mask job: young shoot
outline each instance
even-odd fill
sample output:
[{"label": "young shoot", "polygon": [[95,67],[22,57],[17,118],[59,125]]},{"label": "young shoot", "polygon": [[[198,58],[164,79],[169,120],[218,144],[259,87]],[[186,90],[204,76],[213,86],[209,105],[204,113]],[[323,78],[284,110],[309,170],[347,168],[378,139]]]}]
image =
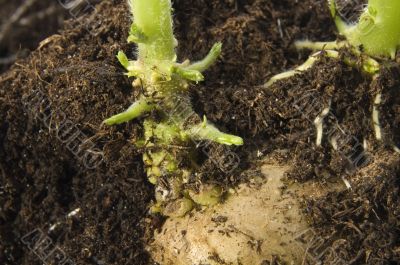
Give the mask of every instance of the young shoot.
[{"label": "young shoot", "polygon": [[221,53],[222,43],[216,43],[204,59],[193,63],[186,61],[182,63],[177,62],[176,48],[178,43],[173,34],[172,8],[170,0],[128,0],[133,19],[127,42],[133,42],[137,44],[137,60],[130,60],[121,50],[117,56],[118,60],[127,71],[127,75],[136,79],[132,86],[140,91],[140,97],[125,111],[107,119],[103,122],[108,125],[113,125],[127,122],[133,119],[144,116],[144,138],[137,144],[145,150],[143,158],[147,173],[150,182],[156,185],[156,203],[151,210],[171,216],[182,216],[192,209],[195,204],[212,204],[220,201],[221,195],[214,191],[220,189],[216,187],[194,191],[185,186],[195,173],[192,166],[196,164],[195,157],[196,142],[204,141],[211,141],[226,145],[243,145],[243,140],[239,137],[221,132],[205,118],[201,120],[193,111],[189,98],[189,89],[190,85],[204,80],[203,72],[216,62]]},{"label": "young shoot", "polygon": [[[326,42],[313,42],[308,40],[296,41],[295,46],[298,50],[305,49],[316,51],[305,63],[292,70],[273,76],[263,87],[268,88],[277,81],[288,78],[310,69],[321,56],[326,56],[331,58],[340,59],[339,49],[346,48],[353,54],[356,59],[350,58],[345,56],[343,59],[345,63],[353,67],[360,66],[362,71],[376,79],[379,74],[382,60],[394,60],[397,52],[400,46],[400,17],[398,13],[400,9],[400,0],[369,0],[367,5],[360,16],[358,22],[354,24],[346,24],[339,15],[338,8],[335,0],[328,0],[330,11],[339,32],[345,39],[341,40]],[[378,108],[381,102],[381,94],[377,94],[373,106],[372,121],[377,141],[382,139],[382,134],[379,119],[379,113]],[[317,131],[317,137],[316,144],[321,146],[323,122],[323,118],[330,112],[328,107],[316,118],[315,123]],[[331,144],[335,145],[335,140]]]}]

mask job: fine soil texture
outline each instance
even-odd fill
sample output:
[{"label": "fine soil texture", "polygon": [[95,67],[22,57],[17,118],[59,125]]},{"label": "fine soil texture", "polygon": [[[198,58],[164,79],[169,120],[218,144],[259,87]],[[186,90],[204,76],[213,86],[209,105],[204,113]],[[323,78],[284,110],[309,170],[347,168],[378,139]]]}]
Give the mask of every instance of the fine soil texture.
[{"label": "fine soil texture", "polygon": [[[336,39],[336,31],[325,1],[261,0],[202,0],[194,1],[174,0],[175,33],[179,43],[178,49],[179,61],[202,58],[216,41],[223,41],[222,59],[205,74],[206,81],[192,87],[192,101],[198,114],[205,115],[222,130],[243,137],[245,141],[244,147],[228,149],[236,154],[240,161],[237,167],[228,169],[220,163],[225,153],[215,147],[202,156],[198,177],[199,181],[219,184],[227,188],[246,183],[250,171],[253,177],[260,170],[262,158],[266,155],[290,165],[291,169],[286,175],[284,182],[301,184],[313,179],[323,185],[343,180],[348,186],[348,190],[332,192],[321,198],[299,197],[317,243],[313,244],[304,255],[311,255],[324,264],[400,264],[400,258],[400,173],[398,148],[400,144],[400,69],[396,63],[384,63],[379,78],[373,79],[337,60],[322,57],[314,67],[289,79],[279,81],[267,89],[262,86],[272,76],[302,63],[308,56],[307,52],[298,53],[293,47],[293,41],[301,39],[324,41]],[[154,187],[147,182],[140,151],[133,143],[143,134],[140,120],[112,127],[101,125],[104,119],[122,111],[131,104],[135,96],[130,79],[126,77],[115,56],[119,50],[126,51],[129,58],[135,58],[135,46],[126,42],[130,21],[129,10],[124,0],[107,0],[100,3],[86,15],[67,21],[60,33],[43,40],[36,36],[36,44],[29,47],[32,38],[28,36],[25,45],[31,49],[39,47],[25,58],[17,60],[9,70],[0,75],[0,264],[42,264],[47,252],[46,264],[57,264],[63,255],[70,264],[154,264],[144,247],[164,221],[164,217],[148,214],[154,197]],[[383,136],[381,141],[376,140],[372,119],[375,96],[382,94],[382,103],[378,106]],[[314,120],[328,106],[331,112],[324,120],[322,145],[317,147]],[[31,243],[40,236],[48,240],[47,248],[37,251]],[[1,57],[16,53],[10,45],[1,46]],[[266,261],[262,264],[281,264],[278,257],[273,261]],[[349,54],[343,49],[342,56]],[[45,32],[56,32],[54,28]]]}]

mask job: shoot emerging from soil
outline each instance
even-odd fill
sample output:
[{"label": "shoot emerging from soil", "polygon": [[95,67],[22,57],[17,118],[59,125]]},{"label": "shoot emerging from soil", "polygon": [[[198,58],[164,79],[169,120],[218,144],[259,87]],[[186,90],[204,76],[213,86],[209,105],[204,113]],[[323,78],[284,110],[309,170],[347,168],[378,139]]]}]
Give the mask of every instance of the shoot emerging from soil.
[{"label": "shoot emerging from soil", "polygon": [[149,181],[156,186],[156,203],[151,210],[171,216],[183,216],[197,204],[206,205],[215,204],[220,200],[222,192],[218,186],[209,186],[195,190],[190,189],[185,185],[194,177],[193,167],[196,163],[195,158],[196,145],[201,141],[210,141],[225,145],[243,145],[243,140],[239,137],[221,132],[205,118],[201,119],[193,110],[189,98],[189,88],[192,82],[199,82],[204,80],[203,72],[216,62],[221,53],[222,43],[216,43],[211,49],[208,55],[202,61],[191,63],[187,61],[178,64],[175,49],[178,43],[173,34],[172,8],[170,0],[129,0],[129,4],[134,21],[130,29],[128,41],[136,43],[138,47],[137,60],[131,61],[121,50],[116,57],[127,71],[127,76],[136,78],[133,84],[134,88],[141,92],[136,101],[124,112],[116,115],[103,122],[108,125],[120,124],[145,115],[144,126],[144,137],[137,145],[145,150],[143,157]]}]

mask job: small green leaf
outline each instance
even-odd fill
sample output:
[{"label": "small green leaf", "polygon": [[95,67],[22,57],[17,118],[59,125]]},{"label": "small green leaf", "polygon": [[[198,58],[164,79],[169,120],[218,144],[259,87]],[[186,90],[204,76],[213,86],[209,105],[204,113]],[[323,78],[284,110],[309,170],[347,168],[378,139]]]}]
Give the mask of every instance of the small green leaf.
[{"label": "small green leaf", "polygon": [[200,61],[194,63],[185,68],[188,70],[196,70],[200,72],[202,72],[206,70],[217,61],[217,60],[221,54],[222,50],[222,43],[220,42],[218,42],[213,45],[213,46],[206,57]]},{"label": "small green leaf", "polygon": [[105,124],[111,126],[111,125],[120,124],[129,121],[138,117],[142,115],[147,112],[151,111],[155,106],[152,104],[148,103],[146,99],[142,98],[141,98],[130,106],[127,110],[119,114],[113,116],[102,122]]},{"label": "small green leaf", "polygon": [[123,51],[119,51],[117,55],[118,60],[122,66],[126,69],[128,69],[129,65],[129,61],[126,55]]},{"label": "small green leaf", "polygon": [[201,140],[208,140],[216,142],[221,144],[228,145],[243,145],[244,142],[242,138],[237,136],[224,133],[220,131],[213,125],[207,122],[205,125],[203,122],[199,124],[192,127],[187,131],[188,135],[194,139]]},{"label": "small green leaf", "polygon": [[205,128],[207,124],[207,119],[206,115],[203,115],[203,120],[202,127]]},{"label": "small green leaf", "polygon": [[233,145],[240,146],[244,144],[244,142],[242,138],[237,136],[226,134],[223,135],[217,138],[216,142],[221,143],[219,144],[229,145]]},{"label": "small green leaf", "polygon": [[179,75],[185,79],[197,82],[203,81],[204,79],[204,77],[200,71],[195,70],[191,70],[179,67],[174,67],[171,71]]}]

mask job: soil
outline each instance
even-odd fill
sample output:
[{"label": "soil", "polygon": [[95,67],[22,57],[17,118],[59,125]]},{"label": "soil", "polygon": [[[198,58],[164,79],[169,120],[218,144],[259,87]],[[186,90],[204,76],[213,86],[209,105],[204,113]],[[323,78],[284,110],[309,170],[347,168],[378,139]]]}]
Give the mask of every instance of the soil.
[{"label": "soil", "polygon": [[[322,57],[312,69],[287,80],[279,81],[267,90],[262,86],[271,76],[298,65],[307,58],[308,52],[299,53],[292,48],[293,40],[306,39],[322,41],[336,39],[335,28],[324,2],[311,0],[302,1],[282,0],[207,0],[191,1],[175,0],[175,31],[180,44],[178,49],[179,59],[198,59],[205,55],[214,42],[220,40],[224,43],[222,60],[206,73],[206,81],[192,88],[192,100],[198,114],[204,114],[222,130],[245,137],[246,146],[232,150],[240,156],[240,165],[235,171],[223,172],[212,162],[220,156],[219,152],[211,152],[200,169],[202,180],[229,186],[247,181],[245,172],[258,169],[261,156],[272,154],[295,165],[286,180],[301,183],[311,179],[326,183],[345,177],[352,188],[342,192],[332,192],[326,197],[312,200],[305,198],[303,207],[318,236],[333,248],[321,254],[324,264],[334,264],[338,254],[345,264],[400,264],[399,215],[399,155],[393,151],[393,144],[400,145],[399,67],[393,64],[385,65],[377,81],[338,61]],[[152,264],[144,248],[145,242],[163,221],[161,217],[147,214],[155,191],[145,176],[140,152],[133,143],[141,134],[141,122],[132,122],[114,127],[101,126],[104,119],[125,109],[133,101],[132,85],[114,56],[121,49],[132,59],[135,55],[135,46],[125,44],[130,21],[125,1],[111,0],[100,3],[92,13],[67,22],[60,34],[51,36],[26,58],[18,60],[0,79],[0,264],[42,264],[40,259],[21,238],[38,229],[75,264]],[[385,137],[381,143],[375,140],[371,119],[374,97],[382,92],[381,121]],[[313,121],[329,104],[332,112],[325,120],[323,144],[319,148],[315,144],[316,133]],[[338,141],[338,151],[331,148],[332,136]],[[72,142],[74,133],[80,133],[79,142]],[[103,160],[88,161],[87,154]],[[47,261],[55,265],[54,255]]]}]

